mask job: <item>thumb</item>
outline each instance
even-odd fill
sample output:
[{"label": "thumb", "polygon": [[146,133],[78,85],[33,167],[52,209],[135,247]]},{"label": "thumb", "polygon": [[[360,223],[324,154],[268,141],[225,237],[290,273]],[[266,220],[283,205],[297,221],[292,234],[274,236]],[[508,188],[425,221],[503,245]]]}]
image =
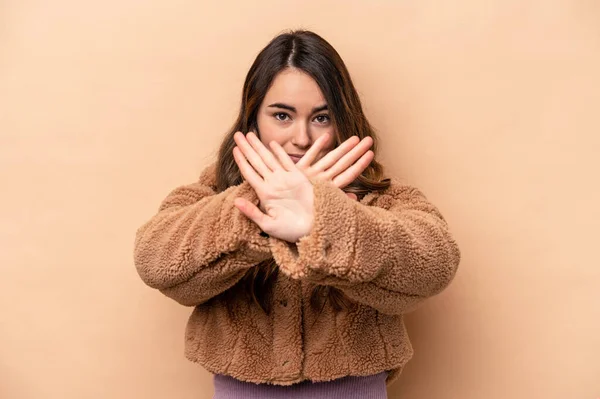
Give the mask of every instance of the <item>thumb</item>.
[{"label": "thumb", "polygon": [[255,205],[251,202],[243,198],[239,197],[234,200],[234,204],[240,211],[244,215],[255,223],[264,231],[264,224],[266,220],[267,216]]}]

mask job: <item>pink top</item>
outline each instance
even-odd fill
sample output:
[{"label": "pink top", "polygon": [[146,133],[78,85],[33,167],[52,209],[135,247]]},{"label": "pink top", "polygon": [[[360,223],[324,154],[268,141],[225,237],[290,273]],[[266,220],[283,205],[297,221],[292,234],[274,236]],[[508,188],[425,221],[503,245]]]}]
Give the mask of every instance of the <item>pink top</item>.
[{"label": "pink top", "polygon": [[316,382],[306,381],[288,386],[264,384],[257,384],[241,381],[229,376],[218,374],[214,376],[214,383],[215,393],[212,399],[279,399],[283,398],[306,399],[381,399],[387,398],[386,382],[387,372],[382,372],[374,375],[361,377],[349,376],[327,382]]}]

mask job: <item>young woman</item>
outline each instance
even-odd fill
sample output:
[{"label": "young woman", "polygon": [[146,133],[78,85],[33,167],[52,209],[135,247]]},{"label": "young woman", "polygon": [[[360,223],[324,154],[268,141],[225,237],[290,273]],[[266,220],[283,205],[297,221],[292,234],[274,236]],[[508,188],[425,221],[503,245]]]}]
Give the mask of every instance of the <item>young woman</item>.
[{"label": "young woman", "polygon": [[215,398],[386,398],[386,388],[399,374],[413,352],[401,316],[449,285],[456,272],[461,254],[442,215],[417,188],[402,184],[394,178],[384,178],[382,166],[376,161],[377,141],[344,63],[333,47],[317,34],[304,30],[278,35],[258,54],[245,79],[239,117],[219,148],[218,159],[202,172],[198,182],[175,189],[162,203],[157,213],[136,232],[135,265],[144,282],[184,305],[194,307],[186,328],[185,356],[214,374]]}]

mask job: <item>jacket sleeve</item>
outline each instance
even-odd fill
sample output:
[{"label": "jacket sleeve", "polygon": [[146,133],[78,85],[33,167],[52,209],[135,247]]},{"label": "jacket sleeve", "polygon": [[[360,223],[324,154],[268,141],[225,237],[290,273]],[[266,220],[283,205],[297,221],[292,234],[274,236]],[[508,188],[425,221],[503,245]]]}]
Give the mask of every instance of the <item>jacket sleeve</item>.
[{"label": "jacket sleeve", "polygon": [[159,208],[158,213],[136,231],[134,249],[134,261],[138,274],[147,285],[157,289],[169,297],[186,306],[198,305],[223,292],[237,283],[249,268],[271,257],[267,238],[260,235],[261,231],[259,227],[247,218],[235,207],[233,202],[236,197],[243,197],[256,204],[259,200],[254,190],[247,182],[231,187],[220,193],[215,193],[216,188],[211,180],[214,174],[214,164],[204,170],[197,183],[177,188],[168,195]]},{"label": "jacket sleeve", "polygon": [[[314,225],[310,233],[293,244],[271,237],[269,241],[274,259],[284,273],[293,278],[336,287],[352,300],[372,307],[386,314],[402,314],[413,310],[425,299],[441,292],[454,278],[460,259],[460,251],[449,231],[447,223],[436,207],[429,202],[417,188],[399,184],[392,178],[392,185],[380,195],[369,194],[360,203],[349,198],[338,188],[327,182],[313,181],[315,199],[314,206]],[[374,200],[374,206],[364,204]]]}]

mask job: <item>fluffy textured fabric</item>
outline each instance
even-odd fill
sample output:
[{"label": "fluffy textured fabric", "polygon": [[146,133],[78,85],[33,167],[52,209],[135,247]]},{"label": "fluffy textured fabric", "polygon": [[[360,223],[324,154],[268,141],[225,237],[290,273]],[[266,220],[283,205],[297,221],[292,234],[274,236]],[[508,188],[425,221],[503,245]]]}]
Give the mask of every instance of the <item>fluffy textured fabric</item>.
[{"label": "fluffy textured fabric", "polygon": [[[306,380],[327,381],[346,376],[366,376],[388,371],[388,385],[396,379],[413,352],[401,315],[414,309],[426,299],[441,292],[454,278],[460,259],[460,252],[443,217],[418,189],[393,180],[391,185],[385,192],[368,194],[359,202],[350,199],[340,189],[329,183],[312,180],[315,195],[314,224],[310,233],[294,244],[262,235],[258,226],[244,216],[233,204],[235,197],[243,197],[258,205],[258,197],[247,181],[216,194],[215,163],[204,170],[197,183],[177,188],[161,204],[158,213],[137,230],[135,242],[134,258],[137,271],[145,283],[184,305],[194,307],[186,328],[185,355],[213,373],[228,375],[247,382],[289,385]],[[273,286],[272,311],[267,315],[252,301],[247,300],[238,282],[248,269],[272,257],[281,271]],[[339,288],[354,305],[337,312],[328,301],[318,311],[312,308],[308,300],[315,285],[327,285]],[[227,291],[233,295],[219,295]]]}]

